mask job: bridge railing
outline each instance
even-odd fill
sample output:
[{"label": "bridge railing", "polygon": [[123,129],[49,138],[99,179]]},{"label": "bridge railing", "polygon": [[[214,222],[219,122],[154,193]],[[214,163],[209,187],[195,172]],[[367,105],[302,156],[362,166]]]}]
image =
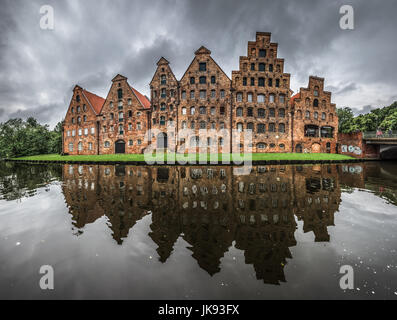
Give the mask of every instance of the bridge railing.
[{"label": "bridge railing", "polygon": [[366,139],[372,139],[377,138],[382,139],[386,138],[397,139],[397,131],[371,131],[367,132],[363,132],[363,138]]}]

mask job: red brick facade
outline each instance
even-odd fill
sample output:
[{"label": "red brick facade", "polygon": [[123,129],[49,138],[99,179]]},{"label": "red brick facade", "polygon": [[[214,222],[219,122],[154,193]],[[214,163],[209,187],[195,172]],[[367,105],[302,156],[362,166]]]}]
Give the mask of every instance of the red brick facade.
[{"label": "red brick facade", "polygon": [[[331,103],[331,93],[324,90],[324,79],[311,76],[307,88],[301,88],[299,93],[291,98],[290,74],[284,72],[284,59],[277,57],[278,43],[271,43],[271,33],[257,32],[255,41],[249,41],[247,56],[240,57],[239,70],[233,71],[231,79],[211,57],[211,51],[202,46],[195,53],[195,57],[180,80],[176,78],[167,60],[162,57],[157,63],[157,68],[150,84],[151,100],[142,95],[129,85],[125,77],[118,75],[114,78],[106,100],[98,97],[76,86],[71,103],[65,118],[63,153],[79,154],[142,153],[151,144],[153,149],[173,151],[174,146],[178,152],[203,150],[212,153],[231,150],[232,142],[238,148],[235,152],[248,146],[231,134],[233,130],[239,134],[248,133],[252,134],[252,139],[247,142],[253,152],[337,152],[337,135],[338,121],[335,104]],[[86,111],[78,113],[74,110],[85,105]],[[86,116],[85,121],[77,122],[78,117]],[[81,96],[80,101],[76,101],[77,96]],[[74,129],[76,134],[70,134]],[[77,134],[82,130],[82,135]]]}]

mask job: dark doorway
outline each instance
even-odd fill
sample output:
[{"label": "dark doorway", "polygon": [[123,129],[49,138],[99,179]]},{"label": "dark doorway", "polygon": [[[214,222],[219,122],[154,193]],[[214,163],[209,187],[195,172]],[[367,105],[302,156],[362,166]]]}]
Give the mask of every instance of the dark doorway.
[{"label": "dark doorway", "polygon": [[302,153],[303,149],[302,151],[302,146],[303,145],[300,144],[296,145],[296,153]]},{"label": "dark doorway", "polygon": [[157,148],[160,149],[166,149],[168,146],[168,138],[166,133],[159,133],[157,137]]},{"label": "dark doorway", "polygon": [[117,154],[121,154],[125,153],[125,142],[122,140],[118,140],[117,142],[116,140],[115,147],[115,153]]}]

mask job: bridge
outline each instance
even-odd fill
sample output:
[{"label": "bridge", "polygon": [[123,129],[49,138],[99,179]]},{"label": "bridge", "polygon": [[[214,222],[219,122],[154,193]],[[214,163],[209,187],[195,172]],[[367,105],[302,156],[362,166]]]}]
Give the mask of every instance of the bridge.
[{"label": "bridge", "polygon": [[377,147],[379,156],[381,159],[390,160],[390,159],[397,160],[397,131],[379,132],[381,131],[374,131],[370,132],[363,132],[363,140],[365,144],[370,145]]}]

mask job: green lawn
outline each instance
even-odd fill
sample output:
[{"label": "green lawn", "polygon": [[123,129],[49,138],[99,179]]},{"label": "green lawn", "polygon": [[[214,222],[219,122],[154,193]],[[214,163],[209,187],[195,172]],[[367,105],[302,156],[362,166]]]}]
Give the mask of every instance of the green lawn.
[{"label": "green lawn", "polygon": [[[48,155],[40,155],[15,158],[17,160],[30,160],[53,161],[88,161],[92,162],[99,161],[97,162],[108,161],[138,161],[145,162],[144,154],[120,154],[98,155],[75,155],[63,156],[56,154],[50,154]],[[252,160],[269,160],[267,161],[276,160],[344,160],[355,159],[351,157],[337,154],[322,154],[324,153],[310,154],[284,153],[256,153],[252,155]],[[175,157],[177,161],[185,161],[204,160],[211,161],[210,155],[204,156],[202,154],[200,159],[198,154],[191,154],[187,155],[179,154],[157,154],[158,160],[161,156],[166,160]],[[231,160],[241,160],[238,154],[226,154],[224,158]],[[222,154],[218,154],[218,160],[222,160]],[[244,159],[249,160],[249,155],[245,155]]]}]

